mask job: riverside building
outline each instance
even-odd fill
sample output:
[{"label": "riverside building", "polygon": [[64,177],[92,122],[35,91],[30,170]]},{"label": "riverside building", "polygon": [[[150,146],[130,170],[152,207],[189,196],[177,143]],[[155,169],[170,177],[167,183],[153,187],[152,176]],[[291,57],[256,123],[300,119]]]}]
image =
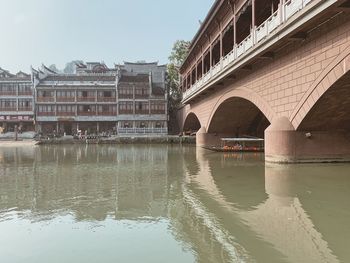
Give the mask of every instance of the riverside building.
[{"label": "riverside building", "polygon": [[0,68],[0,125],[2,132],[13,132],[17,125],[19,132],[26,131],[34,131],[34,116],[33,91],[31,77],[30,75],[22,72],[18,72],[17,74],[12,74],[8,71]]},{"label": "riverside building", "polygon": [[125,62],[124,65],[117,65],[117,83],[118,105],[118,134],[168,134],[167,124],[168,118],[168,96],[165,82],[166,76],[166,66],[156,63],[135,63]]},{"label": "riverside building", "polygon": [[46,134],[60,134],[73,135],[79,132],[91,134],[117,134],[121,135],[156,134],[167,134],[167,95],[165,83],[165,66],[159,66],[155,63],[127,63],[119,65],[112,69],[107,67],[104,63],[87,63],[85,64],[76,64],[76,74],[61,74],[53,71],[43,65],[40,70],[32,70],[35,90],[35,104],[36,126],[37,131]]}]

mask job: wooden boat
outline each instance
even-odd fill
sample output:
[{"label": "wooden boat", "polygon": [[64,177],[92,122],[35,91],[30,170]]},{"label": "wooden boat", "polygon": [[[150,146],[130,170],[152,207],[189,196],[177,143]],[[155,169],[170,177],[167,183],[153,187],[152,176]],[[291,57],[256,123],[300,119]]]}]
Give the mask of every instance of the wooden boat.
[{"label": "wooden boat", "polygon": [[260,138],[250,137],[246,138],[221,138],[221,145],[219,146],[213,146],[203,147],[205,148],[213,151],[222,152],[263,152],[264,150],[264,139]]}]

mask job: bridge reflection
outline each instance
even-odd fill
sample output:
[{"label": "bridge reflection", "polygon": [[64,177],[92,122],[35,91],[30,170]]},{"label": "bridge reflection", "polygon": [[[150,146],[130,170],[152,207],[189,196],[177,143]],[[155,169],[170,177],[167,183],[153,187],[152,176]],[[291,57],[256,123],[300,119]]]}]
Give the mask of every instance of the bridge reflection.
[{"label": "bridge reflection", "polygon": [[252,155],[230,155],[214,154],[202,149],[198,148],[196,154],[200,171],[196,174],[187,174],[188,181],[195,196],[197,203],[201,203],[208,208],[211,214],[220,215],[225,214],[225,216],[217,219],[223,229],[233,234],[238,241],[239,245],[243,246],[252,258],[270,261],[273,254],[276,262],[342,262],[349,259],[349,255],[344,245],[350,236],[350,232],[344,220],[348,205],[344,205],[344,200],[349,200],[350,194],[346,191],[336,191],[337,188],[345,188],[348,183],[348,166],[337,165],[316,167],[308,165],[299,166],[273,165],[264,166],[260,158]]}]

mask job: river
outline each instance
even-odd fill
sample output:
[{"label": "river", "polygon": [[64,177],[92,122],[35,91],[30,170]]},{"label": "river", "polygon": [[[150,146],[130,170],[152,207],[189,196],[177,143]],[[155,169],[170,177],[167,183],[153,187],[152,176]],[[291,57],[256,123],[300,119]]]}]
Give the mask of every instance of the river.
[{"label": "river", "polygon": [[350,262],[350,164],[313,164],[289,165],[265,164],[263,154],[227,154],[211,152],[200,148],[156,145],[87,146],[83,145],[18,147],[4,147],[0,147],[0,258],[2,263],[79,262],[257,262]]}]

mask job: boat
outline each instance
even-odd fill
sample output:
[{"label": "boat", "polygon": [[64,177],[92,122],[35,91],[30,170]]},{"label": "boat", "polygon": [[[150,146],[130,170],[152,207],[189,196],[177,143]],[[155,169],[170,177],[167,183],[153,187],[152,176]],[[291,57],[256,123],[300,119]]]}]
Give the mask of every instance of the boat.
[{"label": "boat", "polygon": [[207,148],[206,149],[218,152],[264,152],[264,139],[260,138],[252,137],[246,137],[242,138],[221,138],[221,145],[219,146],[207,146],[203,148]]}]

